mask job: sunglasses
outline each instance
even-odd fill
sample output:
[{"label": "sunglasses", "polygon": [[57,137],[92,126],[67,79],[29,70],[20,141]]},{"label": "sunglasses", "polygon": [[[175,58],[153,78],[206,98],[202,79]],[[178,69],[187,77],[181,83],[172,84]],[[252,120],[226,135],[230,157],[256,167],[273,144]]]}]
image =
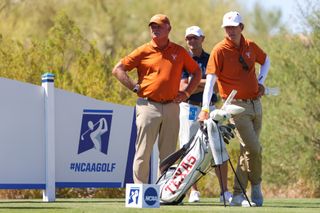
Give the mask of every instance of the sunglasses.
[{"label": "sunglasses", "polygon": [[248,65],[245,61],[242,55],[240,55],[239,60],[240,64],[241,62],[242,68],[246,71],[250,70],[249,69],[249,66]]},{"label": "sunglasses", "polygon": [[187,39],[186,40],[190,41],[194,39],[194,40],[198,40],[200,38],[196,36],[189,36],[185,38]]}]

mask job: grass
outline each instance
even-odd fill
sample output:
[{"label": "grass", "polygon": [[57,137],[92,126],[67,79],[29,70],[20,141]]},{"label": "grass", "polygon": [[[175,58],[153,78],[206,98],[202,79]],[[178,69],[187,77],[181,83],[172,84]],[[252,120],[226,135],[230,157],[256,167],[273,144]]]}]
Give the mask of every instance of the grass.
[{"label": "grass", "polygon": [[57,199],[56,202],[49,203],[45,203],[40,200],[0,200],[0,212],[10,212],[14,213],[16,212],[25,213],[29,212],[36,213],[44,212],[49,213],[91,213],[109,212],[107,213],[128,212],[166,212],[175,213],[182,212],[180,213],[191,212],[212,212],[219,213],[232,212],[236,213],[253,212],[257,213],[261,212],[280,213],[311,213],[320,212],[320,199],[266,199],[263,207],[241,208],[243,207],[225,207],[219,203],[217,198],[203,198],[200,203],[195,203],[191,204],[187,203],[177,206],[162,206],[157,209],[147,209],[125,208],[124,199]]}]

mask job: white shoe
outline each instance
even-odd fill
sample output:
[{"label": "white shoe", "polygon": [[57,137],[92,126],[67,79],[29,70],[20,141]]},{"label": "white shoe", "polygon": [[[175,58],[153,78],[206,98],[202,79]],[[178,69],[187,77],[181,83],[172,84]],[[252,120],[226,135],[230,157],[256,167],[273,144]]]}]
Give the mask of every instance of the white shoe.
[{"label": "white shoe", "polygon": [[200,200],[200,193],[201,192],[197,191],[192,190],[190,193],[189,200],[187,201],[191,203],[194,202],[199,202]]},{"label": "white shoe", "polygon": [[224,197],[226,202],[227,203],[231,203],[232,198],[232,194],[228,191],[226,191],[222,194],[220,194],[220,203],[224,203]]},{"label": "white shoe", "polygon": [[232,198],[231,203],[230,201],[230,206],[235,206],[250,207],[250,203],[252,207],[256,206],[257,205],[253,202],[248,203],[250,202],[248,202],[243,194],[237,194],[239,195],[234,195]]}]

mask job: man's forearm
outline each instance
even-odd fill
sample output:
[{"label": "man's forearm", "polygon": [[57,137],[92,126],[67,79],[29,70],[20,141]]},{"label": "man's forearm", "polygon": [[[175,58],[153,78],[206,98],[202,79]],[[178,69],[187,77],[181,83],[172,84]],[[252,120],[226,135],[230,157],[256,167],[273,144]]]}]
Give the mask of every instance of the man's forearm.
[{"label": "man's forearm", "polygon": [[211,99],[212,98],[214,85],[216,81],[216,75],[214,74],[207,74],[205,87],[204,90],[203,95],[202,110],[205,110],[209,112],[210,101]]},{"label": "man's forearm", "polygon": [[119,62],[114,68],[112,72],[113,75],[126,87],[131,90],[135,87],[136,83],[129,77],[127,73],[124,69],[124,66]]}]

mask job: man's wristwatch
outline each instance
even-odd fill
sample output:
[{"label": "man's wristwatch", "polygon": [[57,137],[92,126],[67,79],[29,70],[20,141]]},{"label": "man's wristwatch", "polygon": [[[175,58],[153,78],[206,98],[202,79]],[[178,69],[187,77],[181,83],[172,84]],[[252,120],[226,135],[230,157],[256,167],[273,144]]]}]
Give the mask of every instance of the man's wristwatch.
[{"label": "man's wristwatch", "polygon": [[132,90],[135,94],[136,93],[140,90],[140,85],[138,84],[136,84]]}]

